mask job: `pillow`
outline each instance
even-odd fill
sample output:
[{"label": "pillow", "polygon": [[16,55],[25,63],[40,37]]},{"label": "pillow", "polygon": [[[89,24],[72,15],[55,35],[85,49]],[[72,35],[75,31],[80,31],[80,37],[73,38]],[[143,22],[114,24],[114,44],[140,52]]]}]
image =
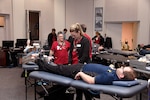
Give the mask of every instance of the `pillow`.
[{"label": "pillow", "polygon": [[113,85],[122,86],[128,87],[133,86],[139,84],[139,82],[135,80],[131,81],[113,81]]},{"label": "pillow", "polygon": [[35,63],[33,62],[28,62],[25,64],[30,65],[35,65]]}]

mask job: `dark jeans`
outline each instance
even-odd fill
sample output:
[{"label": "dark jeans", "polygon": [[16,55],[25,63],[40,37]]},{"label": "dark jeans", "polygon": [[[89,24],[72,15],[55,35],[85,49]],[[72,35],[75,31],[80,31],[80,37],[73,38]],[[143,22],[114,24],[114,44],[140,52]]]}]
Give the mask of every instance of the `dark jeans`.
[{"label": "dark jeans", "polygon": [[77,73],[82,69],[83,65],[83,64],[69,65],[60,65],[54,66],[50,64],[47,63],[47,62],[40,59],[38,59],[34,62],[39,66],[39,70],[50,72],[56,74],[62,75],[67,77],[74,78]]},{"label": "dark jeans", "polygon": [[144,55],[145,57],[146,54],[150,54],[150,50],[146,50],[144,49],[139,52],[140,55]]}]

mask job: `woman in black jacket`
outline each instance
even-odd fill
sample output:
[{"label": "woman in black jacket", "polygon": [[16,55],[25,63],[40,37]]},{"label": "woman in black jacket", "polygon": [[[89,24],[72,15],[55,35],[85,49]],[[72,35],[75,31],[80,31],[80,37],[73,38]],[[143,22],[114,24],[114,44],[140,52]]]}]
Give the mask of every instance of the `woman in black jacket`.
[{"label": "woman in black jacket", "polygon": [[96,43],[100,45],[100,46],[104,46],[104,39],[102,35],[97,31],[95,34],[95,35],[92,39],[93,43]]},{"label": "woman in black jacket", "polygon": [[89,52],[90,48],[90,44],[88,39],[87,38],[83,36],[83,32],[81,27],[79,23],[75,23],[77,24],[73,24],[70,28],[70,32],[73,39],[73,41],[71,41],[70,51],[69,56],[69,62],[70,64],[85,63],[89,63],[90,61]]},{"label": "woman in black jacket", "polygon": [[[90,62],[90,58],[89,54],[90,50],[90,44],[89,40],[85,37],[83,36],[83,32],[81,27],[79,23],[77,23],[72,25],[71,24],[70,30],[70,34],[71,32],[72,39],[70,47],[69,60],[69,64],[76,64],[81,63],[85,64],[83,63],[88,63]],[[78,89],[76,89],[76,95],[77,93],[76,100],[82,100],[82,90]]]}]

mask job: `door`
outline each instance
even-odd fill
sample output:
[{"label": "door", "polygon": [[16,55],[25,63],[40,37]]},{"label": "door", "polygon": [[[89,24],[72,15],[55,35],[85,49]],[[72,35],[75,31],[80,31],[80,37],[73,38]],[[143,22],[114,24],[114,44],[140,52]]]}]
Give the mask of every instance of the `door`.
[{"label": "door", "polygon": [[39,12],[37,11],[29,11],[29,39],[32,40],[39,40]]},{"label": "door", "polygon": [[34,40],[39,40],[39,33],[40,35],[39,30],[39,16],[40,12],[38,11],[32,11],[26,10],[26,32],[27,34],[26,35],[27,39]]},{"label": "door", "polygon": [[136,22],[125,22],[123,23],[122,24],[122,45],[126,43],[124,42],[128,42],[129,48],[129,50],[133,50],[138,46],[136,45],[137,39],[137,29],[138,23]]}]

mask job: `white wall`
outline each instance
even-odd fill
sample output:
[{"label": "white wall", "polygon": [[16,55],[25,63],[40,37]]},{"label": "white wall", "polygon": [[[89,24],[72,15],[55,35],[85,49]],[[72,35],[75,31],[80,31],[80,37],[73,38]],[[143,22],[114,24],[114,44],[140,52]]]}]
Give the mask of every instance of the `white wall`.
[{"label": "white wall", "polygon": [[17,38],[25,38],[26,37],[25,28],[25,7],[24,0],[18,0],[20,1],[16,0],[13,0],[13,6],[12,4],[13,14],[13,26],[12,24],[13,30],[12,29],[13,33],[14,39],[16,41]]},{"label": "white wall", "polygon": [[[150,1],[148,0],[106,0],[105,3],[105,22],[113,22],[111,23],[121,22],[119,23],[126,22],[139,21],[139,25],[137,33],[137,42],[136,46],[139,43],[149,44],[150,42]],[[108,25],[105,25],[105,32],[107,33],[109,31]],[[116,38],[115,37],[116,33],[112,35],[113,40]],[[114,25],[110,25],[111,28],[115,27]],[[117,42],[113,41],[113,45],[114,44],[118,43]],[[120,31],[119,27],[118,30],[119,31]],[[119,46],[118,44],[118,46],[117,49]],[[112,33],[114,33],[113,31]]]},{"label": "white wall", "polygon": [[70,26],[75,23],[85,24],[87,27],[87,35],[88,33],[91,37],[93,34],[93,19],[94,21],[93,17],[94,5],[94,1],[92,0],[66,0],[66,26],[68,29],[69,31]]},{"label": "white wall", "polygon": [[[105,0],[105,21],[136,21],[137,19],[137,0]],[[142,1],[144,0],[140,0]]]},{"label": "white wall", "polygon": [[150,44],[150,0],[138,0],[138,20],[140,21],[139,24],[137,38],[137,43],[139,43]]},{"label": "white wall", "polygon": [[106,31],[107,36],[108,36],[112,38],[112,48],[116,49],[120,49],[121,51],[121,39],[122,33],[121,35],[122,31],[122,24],[120,23],[105,23],[106,25],[107,30]]},{"label": "white wall", "polygon": [[4,16],[5,18],[5,26],[4,27],[0,27],[0,35],[1,33],[0,40],[0,46],[2,46],[2,40],[13,40],[13,36],[12,25],[12,0],[0,0],[0,16]]},{"label": "white wall", "polygon": [[37,1],[33,0],[24,0],[25,2],[25,10],[34,11],[40,11],[40,18],[39,23],[40,21],[39,25],[40,39],[42,43],[43,46],[44,43],[47,39],[48,34],[52,31],[51,30],[54,26],[54,0],[35,0]]},{"label": "white wall", "polygon": [[48,35],[51,31],[51,30],[54,26],[54,0],[21,0],[1,0],[0,3],[0,14],[6,15],[7,16],[6,19],[7,19],[6,22],[8,26],[6,27],[9,29],[4,29],[0,28],[0,32],[4,32],[3,36],[1,36],[6,38],[4,39],[15,40],[18,38],[26,38],[26,32],[25,15],[25,10],[36,11],[40,11],[40,39],[42,42],[43,45],[45,41],[46,40]]},{"label": "white wall", "polygon": [[11,3],[12,0],[0,0],[0,14],[11,14],[12,12],[12,4],[11,6],[12,1]]},{"label": "white wall", "polygon": [[[135,21],[135,20],[140,22],[138,30],[137,43],[141,43],[148,44],[150,41],[150,1],[148,0],[35,0],[4,0],[0,0],[0,15],[5,15],[6,19],[7,29],[3,28],[0,28],[0,32],[2,33],[1,37],[3,37],[6,39],[12,39],[21,38],[25,37],[25,10],[40,11],[40,40],[41,40],[43,44],[47,38],[49,32],[50,34],[51,30],[51,29],[55,27],[58,31],[63,29],[65,26],[68,30],[71,24],[76,22],[83,23],[87,25],[87,34],[88,32],[91,37],[95,34],[94,27],[94,20],[95,22],[94,9],[96,7],[103,7],[104,11],[103,13],[104,15],[104,21],[106,22],[110,21],[112,22],[131,21]],[[118,38],[117,36],[120,32],[121,27],[120,25],[112,24],[107,23],[106,25],[104,22],[103,32],[102,30],[102,35],[105,33],[111,36],[112,36],[113,40],[115,40],[120,37],[121,40],[120,34]],[[118,48],[120,46],[118,42],[119,41],[113,41],[113,47],[114,47]],[[1,41],[3,39],[1,38],[0,38]],[[118,47],[116,47],[117,45],[118,43]]]},{"label": "white wall", "polygon": [[64,28],[66,28],[66,17],[65,19],[66,13],[65,4],[65,0],[54,0],[54,25],[56,29],[56,32],[61,31],[63,31]]},{"label": "white wall", "polygon": [[[4,37],[5,29],[4,27],[0,27],[0,31],[1,37],[0,35],[0,40],[2,40],[6,37]],[[0,41],[0,48],[2,45],[2,41]]]}]

